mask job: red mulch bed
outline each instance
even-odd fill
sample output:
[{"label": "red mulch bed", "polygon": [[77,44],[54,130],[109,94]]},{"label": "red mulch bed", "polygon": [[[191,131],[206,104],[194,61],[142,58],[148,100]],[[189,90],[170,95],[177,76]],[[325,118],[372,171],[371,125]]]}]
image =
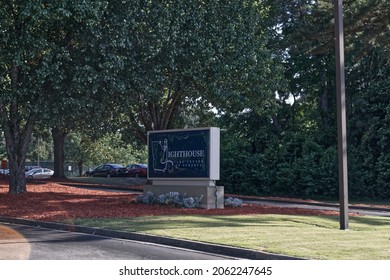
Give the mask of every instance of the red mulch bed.
[{"label": "red mulch bed", "polygon": [[101,190],[94,190],[79,188],[67,185],[71,181],[67,180],[55,180],[53,179],[27,182],[27,192],[19,195],[12,195],[8,194],[8,181],[4,179],[0,179],[0,216],[46,221],[60,221],[77,218],[101,218],[150,216],[163,215],[234,215],[257,214],[283,214],[306,215],[340,215],[335,211],[325,211],[294,208],[287,208],[253,205],[248,204],[241,207],[225,207],[225,209],[184,209],[165,206],[147,205],[136,203],[136,198],[137,194],[131,194],[123,192],[109,192]]}]

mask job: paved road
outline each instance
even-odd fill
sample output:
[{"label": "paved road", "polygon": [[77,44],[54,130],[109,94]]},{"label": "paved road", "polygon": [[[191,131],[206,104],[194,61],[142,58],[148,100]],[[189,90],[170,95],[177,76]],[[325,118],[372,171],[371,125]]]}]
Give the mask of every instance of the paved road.
[{"label": "paved road", "polygon": [[[283,202],[280,201],[256,199],[256,200],[245,199],[245,203],[259,204],[262,205],[282,207],[291,208],[315,209],[318,210],[326,210],[339,211],[339,206],[325,203],[318,203],[320,204],[312,203],[298,203],[289,201]],[[359,213],[357,214],[376,216],[390,217],[390,209],[382,209],[373,207],[369,207],[349,206],[349,213]]]},{"label": "paved road", "polygon": [[171,247],[120,239],[108,238],[100,236],[54,230],[28,226],[12,224],[0,223],[0,260],[26,259],[41,260],[214,260],[231,259],[233,258],[227,257]]}]

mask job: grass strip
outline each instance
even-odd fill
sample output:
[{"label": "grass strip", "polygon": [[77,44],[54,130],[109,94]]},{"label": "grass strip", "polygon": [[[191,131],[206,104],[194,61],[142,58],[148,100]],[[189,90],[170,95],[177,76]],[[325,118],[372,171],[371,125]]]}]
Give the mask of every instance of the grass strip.
[{"label": "grass strip", "polygon": [[318,260],[390,260],[390,218],[365,216],[357,217],[350,217],[350,230],[346,231],[339,230],[339,218],[330,216],[303,216],[281,215],[244,215],[242,216],[151,216],[123,219],[78,219],[72,222],[79,225],[90,226],[118,230],[151,234],[161,236],[191,240],[238,247]]}]

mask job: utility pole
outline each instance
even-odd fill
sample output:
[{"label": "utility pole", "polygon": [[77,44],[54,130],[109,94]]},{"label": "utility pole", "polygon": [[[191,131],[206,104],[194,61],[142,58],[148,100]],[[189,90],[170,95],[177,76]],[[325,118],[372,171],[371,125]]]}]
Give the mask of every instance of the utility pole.
[{"label": "utility pole", "polygon": [[339,185],[340,213],[340,229],[345,230],[349,229],[348,214],[348,179],[347,156],[347,144],[346,121],[346,109],[345,86],[345,75],[344,52],[344,37],[343,14],[343,0],[335,0],[335,24],[336,46],[336,82],[337,104],[337,115],[338,137],[338,163]]}]

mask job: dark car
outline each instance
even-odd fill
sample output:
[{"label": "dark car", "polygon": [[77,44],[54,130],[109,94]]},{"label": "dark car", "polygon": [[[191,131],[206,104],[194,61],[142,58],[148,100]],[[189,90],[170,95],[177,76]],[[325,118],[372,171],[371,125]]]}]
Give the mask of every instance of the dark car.
[{"label": "dark car", "polygon": [[131,164],[127,166],[127,175],[133,177],[147,177],[147,172],[148,166],[145,164]]},{"label": "dark car", "polygon": [[119,164],[102,164],[97,167],[93,170],[88,173],[88,176],[95,177],[122,177],[127,175],[127,169],[123,166]]}]

